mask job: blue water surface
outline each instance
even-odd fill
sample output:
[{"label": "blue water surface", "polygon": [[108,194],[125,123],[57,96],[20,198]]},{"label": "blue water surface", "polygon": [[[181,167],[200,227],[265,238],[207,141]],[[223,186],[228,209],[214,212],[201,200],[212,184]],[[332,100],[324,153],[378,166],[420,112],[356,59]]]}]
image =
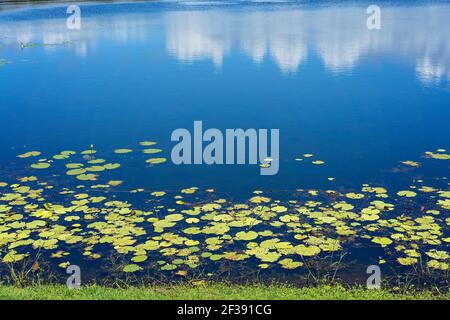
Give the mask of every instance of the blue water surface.
[{"label": "blue water surface", "polygon": [[[0,5],[0,58],[8,62],[0,65],[0,167],[4,176],[18,153],[37,149],[50,156],[64,150],[86,150],[92,143],[96,149],[110,152],[118,148],[138,149],[138,141],[155,140],[168,160],[174,143],[170,141],[171,132],[178,128],[192,129],[194,120],[201,120],[205,128],[280,129],[280,170],[276,176],[261,176],[256,165],[192,165],[176,166],[170,162],[147,169],[139,152],[127,156],[119,176],[131,187],[142,187],[150,190],[177,189],[192,186],[217,189],[234,197],[247,197],[255,189],[292,190],[299,188],[359,188],[362,183],[375,182],[384,185],[403,183],[387,174],[401,161],[418,159],[424,151],[450,147],[450,18],[450,4],[446,2],[381,2],[381,30],[369,30],[366,25],[368,4],[360,2],[288,2],[211,1],[205,2],[156,1],[131,3],[81,3],[81,30],[67,29],[67,3],[19,7]],[[326,163],[322,167],[293,159],[308,152]]]}]

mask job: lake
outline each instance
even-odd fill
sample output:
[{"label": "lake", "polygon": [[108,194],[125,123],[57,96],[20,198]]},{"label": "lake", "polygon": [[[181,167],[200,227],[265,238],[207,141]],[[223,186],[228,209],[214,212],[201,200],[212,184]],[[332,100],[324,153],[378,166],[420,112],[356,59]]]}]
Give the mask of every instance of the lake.
[{"label": "lake", "polygon": [[[68,3],[22,5],[0,4],[0,227],[0,256],[4,264],[3,277],[7,277],[7,264],[40,261],[42,271],[65,275],[65,267],[75,263],[91,278],[137,274],[167,280],[195,277],[244,281],[260,276],[267,279],[297,279],[303,275],[315,279],[321,270],[333,275],[335,262],[343,263],[338,275],[350,282],[364,279],[368,265],[380,265],[385,274],[417,274],[417,265],[424,265],[437,284],[448,287],[450,203],[449,185],[450,111],[450,10],[449,2],[381,1],[380,29],[368,29],[367,2],[311,1],[156,1],[152,2],[80,3],[80,29],[68,28]],[[276,175],[260,175],[260,164],[224,165],[175,165],[171,159],[171,134],[182,127],[193,133],[194,121],[202,121],[204,129],[279,129],[279,169]]]}]

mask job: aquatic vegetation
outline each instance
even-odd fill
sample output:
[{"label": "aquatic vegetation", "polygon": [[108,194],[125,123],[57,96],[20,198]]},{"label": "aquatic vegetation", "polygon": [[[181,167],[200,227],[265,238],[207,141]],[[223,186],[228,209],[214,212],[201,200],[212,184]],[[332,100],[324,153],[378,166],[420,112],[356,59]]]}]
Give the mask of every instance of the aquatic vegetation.
[{"label": "aquatic vegetation", "polygon": [[150,149],[145,149],[141,151],[145,154],[153,154],[162,152],[162,150],[161,149],[149,148]]},{"label": "aquatic vegetation", "polygon": [[346,197],[350,199],[360,199],[364,198],[364,194],[351,192],[346,194]]},{"label": "aquatic vegetation", "polygon": [[447,151],[444,149],[438,149],[436,153],[432,152],[425,152],[425,155],[433,159],[442,160],[450,160],[450,154],[448,154],[444,153]]},{"label": "aquatic vegetation", "polygon": [[402,190],[397,193],[398,196],[405,197],[414,197],[418,194],[412,191],[406,190]]},{"label": "aquatic vegetation", "polygon": [[129,149],[118,149],[114,150],[114,153],[119,154],[125,154],[133,152],[133,150]]},{"label": "aquatic vegetation", "polygon": [[111,186],[116,187],[122,184],[124,182],[120,180],[111,180],[106,183]]},{"label": "aquatic vegetation", "polygon": [[[429,185],[408,186],[411,190],[389,190],[384,186],[363,184],[360,189],[347,192],[333,190],[299,189],[286,199],[257,189],[247,200],[233,201],[215,194],[215,190],[190,187],[178,190],[148,190],[137,188],[118,194],[113,193],[114,188],[123,185],[126,178],[112,180],[105,173],[121,168],[120,157],[132,149],[115,149],[115,158],[84,156],[97,154],[93,147],[83,152],[67,151],[59,152],[56,161],[43,159],[36,161],[32,159],[42,155],[39,151],[31,151],[18,156],[25,166],[37,171],[34,175],[21,175],[12,181],[6,176],[0,184],[0,259],[5,264],[19,263],[41,251],[54,266],[64,269],[78,252],[88,261],[107,259],[110,255],[122,258],[121,273],[138,273],[149,270],[185,277],[197,269],[210,268],[212,274],[221,268],[239,268],[247,264],[261,271],[306,272],[316,260],[332,254],[342,254],[356,246],[364,246],[369,250],[382,250],[383,257],[375,257],[379,263],[391,263],[401,268],[412,268],[423,262],[431,271],[444,272],[449,269],[450,257],[448,246],[450,240],[449,229],[450,191],[445,189],[449,184]],[[83,181],[83,186],[58,183],[56,177]],[[147,159],[151,165],[166,162],[166,158]]]},{"label": "aquatic vegetation", "polygon": [[420,167],[420,163],[414,161],[410,161],[409,160],[405,161],[402,161],[402,164],[413,167]]},{"label": "aquatic vegetation", "polygon": [[160,164],[165,162],[168,160],[165,158],[151,158],[146,160],[147,163],[155,165],[156,164]]},{"label": "aquatic vegetation", "polygon": [[86,181],[93,181],[97,180],[97,175],[93,174],[80,174],[75,177],[79,180]]},{"label": "aquatic vegetation", "polygon": [[198,189],[197,187],[191,187],[189,188],[183,189],[182,188],[181,193],[186,194],[191,194],[195,193]]},{"label": "aquatic vegetation", "polygon": [[36,157],[41,155],[41,152],[37,151],[32,151],[28,152],[21,154],[16,157],[21,158]]},{"label": "aquatic vegetation", "polygon": [[156,144],[156,142],[150,141],[143,141],[139,143],[141,146],[152,146]]},{"label": "aquatic vegetation", "polygon": [[37,163],[31,164],[31,168],[36,169],[46,169],[50,167],[50,163],[46,162],[41,162]]},{"label": "aquatic vegetation", "polygon": [[418,263],[418,259],[413,257],[409,257],[403,258],[404,257],[399,257],[398,259],[397,257],[397,262],[402,265],[405,266],[410,266]]},{"label": "aquatic vegetation", "polygon": [[130,265],[126,265],[123,269],[123,271],[129,273],[138,271],[143,270],[142,268],[135,264],[128,264]]}]

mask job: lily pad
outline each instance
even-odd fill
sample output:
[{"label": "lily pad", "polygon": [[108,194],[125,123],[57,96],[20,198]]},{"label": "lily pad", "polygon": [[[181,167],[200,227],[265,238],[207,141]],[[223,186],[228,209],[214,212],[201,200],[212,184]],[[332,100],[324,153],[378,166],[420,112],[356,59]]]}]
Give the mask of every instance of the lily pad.
[{"label": "lily pad", "polygon": [[29,151],[31,152],[27,152],[23,154],[18,155],[17,157],[22,158],[34,157],[42,155],[41,154],[41,152],[37,151]]},{"label": "lily pad", "polygon": [[149,148],[150,149],[145,149],[141,151],[145,154],[154,154],[162,152],[162,150],[161,149]]},{"label": "lily pad", "polygon": [[258,233],[254,231],[244,232],[246,231],[241,231],[236,234],[236,238],[237,240],[241,240],[250,241],[255,239],[258,237]]},{"label": "lily pad", "polygon": [[135,264],[128,264],[130,265],[126,265],[123,269],[123,271],[127,273],[131,273],[143,270],[141,267]]},{"label": "lily pad", "polygon": [[150,141],[143,141],[139,143],[141,146],[151,146],[156,144],[156,142]]},{"label": "lily pad", "polygon": [[34,164],[33,165],[32,163],[31,168],[36,169],[46,169],[50,167],[50,163],[44,162],[39,162]]},{"label": "lily pad", "polygon": [[418,194],[412,191],[406,190],[402,190],[404,191],[400,191],[396,194],[399,196],[406,197],[410,198],[408,197],[414,197]]},{"label": "lily pad", "polygon": [[113,151],[115,152],[113,153],[120,154],[125,154],[133,152],[133,150],[131,149],[117,149]]},{"label": "lily pad", "polygon": [[168,160],[165,158],[153,158],[146,160],[147,163],[155,165],[153,164],[160,164],[165,162]]}]

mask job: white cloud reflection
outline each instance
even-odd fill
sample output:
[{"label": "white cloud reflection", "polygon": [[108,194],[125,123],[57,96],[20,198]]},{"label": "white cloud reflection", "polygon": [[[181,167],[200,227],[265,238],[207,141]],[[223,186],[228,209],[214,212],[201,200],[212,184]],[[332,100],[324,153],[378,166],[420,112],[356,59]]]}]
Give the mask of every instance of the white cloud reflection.
[{"label": "white cloud reflection", "polygon": [[[382,30],[371,31],[366,28],[367,15],[364,8],[327,7],[311,9],[267,10],[224,10],[211,8],[207,10],[163,11],[155,13],[96,15],[83,18],[81,31],[66,30],[64,19],[9,21],[0,21],[0,35],[3,43],[14,45],[18,43],[61,43],[65,41],[72,41],[77,54],[84,56],[97,49],[100,40],[107,39],[124,45],[132,42],[149,43],[162,39],[154,35],[163,33],[164,45],[169,54],[185,64],[210,59],[217,68],[221,68],[226,57],[236,49],[248,56],[257,64],[273,60],[283,73],[301,72],[302,65],[307,63],[309,58],[317,56],[328,71],[338,73],[353,69],[361,59],[377,59],[380,55],[387,54],[394,59],[400,59],[413,67],[419,79],[425,84],[431,84],[450,78],[450,5],[434,5],[413,7],[382,7]],[[45,50],[56,50],[50,46]]]},{"label": "white cloud reflection", "polygon": [[222,14],[216,11],[210,12],[188,12],[176,12],[165,15],[164,24],[166,28],[166,47],[169,53],[176,56],[181,62],[192,62],[196,60],[207,59],[211,59],[217,67],[221,67],[224,55],[228,54],[231,48],[232,38],[227,31],[231,29],[230,20],[221,18]]}]

